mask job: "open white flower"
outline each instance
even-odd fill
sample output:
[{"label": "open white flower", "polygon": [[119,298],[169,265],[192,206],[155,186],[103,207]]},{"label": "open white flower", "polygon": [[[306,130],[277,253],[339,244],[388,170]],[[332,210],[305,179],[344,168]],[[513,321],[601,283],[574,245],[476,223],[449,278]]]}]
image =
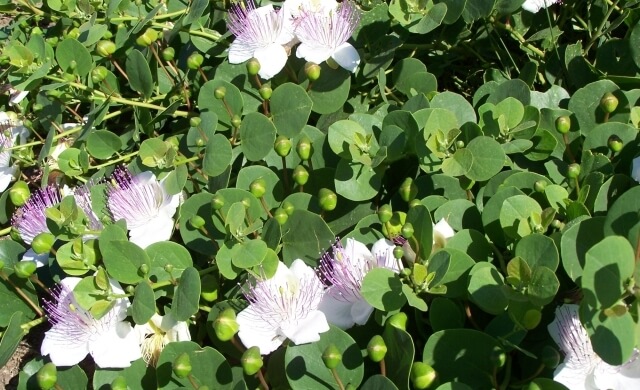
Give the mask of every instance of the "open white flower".
[{"label": "open white flower", "polygon": [[631,359],[623,365],[617,366],[612,366],[604,362],[594,351],[588,334],[582,325],[579,318],[579,305],[566,304],[557,308],[555,319],[548,326],[548,332],[565,355],[565,359],[556,369],[554,373],[554,380],[573,390],[588,389],[612,389],[617,390],[636,389],[640,388],[640,351],[635,349]]},{"label": "open white flower", "polygon": [[245,4],[237,3],[232,6],[229,12],[228,28],[236,37],[229,49],[228,59],[231,64],[237,64],[242,63],[252,58],[256,58],[260,64],[259,76],[265,79],[270,79],[282,70],[286,63],[288,56],[285,46],[295,38],[289,29],[284,28],[284,12],[275,9],[271,4],[257,8],[251,0]]},{"label": "open white flower", "polygon": [[[48,314],[49,321],[52,325],[51,329],[46,332],[41,347],[41,355],[48,355],[53,363],[57,366],[71,366],[77,364],[90,354],[97,365],[102,368],[121,368],[130,366],[130,362],[141,357],[139,345],[137,336],[130,324],[124,320],[129,302],[127,298],[119,298],[115,300],[115,304],[104,316],[99,319],[94,318],[92,314],[81,308],[72,292],[81,279],[76,277],[67,277],[51,290],[53,299],[45,302],[44,307]],[[116,281],[110,280],[112,293],[119,294],[125,294]]]},{"label": "open white flower", "polygon": [[314,271],[301,260],[297,259],[292,263],[290,269],[281,261],[274,275],[268,279],[255,281],[247,286],[244,294],[250,305],[237,315],[237,322],[239,326],[238,336],[244,345],[248,348],[256,346],[260,349],[260,353],[264,355],[268,354],[275,350],[287,339],[299,344],[314,342],[320,340],[320,333],[330,330],[325,316],[318,308],[324,292],[324,286]]},{"label": "open white flower", "polygon": [[350,0],[346,0],[339,5],[337,9],[331,10],[328,14],[321,12],[305,12],[296,20],[295,35],[301,42],[296,51],[297,56],[311,62],[319,64],[331,58],[339,65],[350,72],[354,72],[361,61],[358,52],[347,40],[351,37],[360,20],[360,13],[356,5]]},{"label": "open white flower", "polygon": [[561,2],[561,0],[526,0],[522,6],[523,9],[532,13],[536,13],[540,11],[541,9],[549,7],[551,5]]},{"label": "open white flower", "polygon": [[113,174],[114,183],[110,185],[107,191],[107,207],[114,221],[125,219],[129,231],[130,241],[144,248],[156,242],[165,241],[170,238],[174,227],[174,221],[173,217],[181,200],[180,194],[169,195],[163,181],[158,181],[152,172],[144,172],[133,176],[126,168],[119,167]]},{"label": "open white flower", "polygon": [[397,272],[400,270],[398,261],[393,257],[393,250],[395,246],[393,242],[383,239],[376,242],[371,252],[363,243],[349,237],[347,244],[343,247],[342,242],[338,241],[332,246],[331,251],[323,254],[319,268],[320,273],[329,286],[319,306],[329,322],[343,329],[348,329],[356,324],[363,325],[367,322],[374,308],[361,296],[362,282],[367,273],[373,268],[382,267],[391,269]]},{"label": "open white flower", "polygon": [[454,236],[455,232],[444,218],[437,223],[433,225],[433,243],[434,247],[441,248],[445,246],[448,239]]},{"label": "open white flower", "polygon": [[0,112],[0,192],[4,191],[7,188],[17,172],[17,168],[11,163],[11,151],[6,149],[10,148],[20,143],[25,143],[28,135],[28,130],[22,124],[22,122],[10,117],[6,112]]},{"label": "open white flower", "polygon": [[187,341],[192,340],[187,323],[183,321],[178,321],[173,318],[169,312],[163,316],[156,314],[144,325],[136,325],[134,329],[139,338],[142,356],[145,362],[150,365],[155,366],[160,354],[166,345],[171,342]]}]

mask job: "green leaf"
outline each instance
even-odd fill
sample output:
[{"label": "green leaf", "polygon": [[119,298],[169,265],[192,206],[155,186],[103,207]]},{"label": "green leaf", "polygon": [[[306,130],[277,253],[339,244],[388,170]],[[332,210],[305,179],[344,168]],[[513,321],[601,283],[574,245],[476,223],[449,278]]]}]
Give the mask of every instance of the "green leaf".
[{"label": "green leaf", "polygon": [[506,156],[500,144],[490,137],[483,136],[474,138],[465,148],[473,154],[473,165],[466,175],[469,179],[477,181],[485,181],[490,179],[502,170],[506,160]]},{"label": "green leaf", "polygon": [[[226,81],[215,79],[204,83],[199,91],[198,98],[198,106],[201,112],[212,112],[216,114],[219,122],[218,125],[223,124],[228,128],[232,127],[230,123],[233,115],[241,116],[244,104],[243,98],[239,89],[234,85]],[[225,94],[224,101],[214,97],[214,93],[217,88],[225,88]]]},{"label": "green leaf", "polygon": [[253,240],[247,240],[241,243],[238,243],[234,245],[231,253],[233,265],[241,269],[245,269],[260,265],[265,258],[268,250],[267,244],[263,241],[258,239]]},{"label": "green leaf", "polygon": [[415,353],[415,347],[411,335],[405,331],[394,326],[386,325],[382,335],[388,350],[385,357],[385,361],[387,372],[387,377],[396,385],[398,389],[405,390],[409,390],[409,377],[411,368]]},{"label": "green leaf", "polygon": [[134,49],[129,52],[126,63],[126,71],[128,75],[131,88],[140,93],[147,99],[149,99],[153,93],[154,85],[150,68],[147,60],[139,50]]},{"label": "green leaf", "polygon": [[[9,326],[12,317],[15,313],[20,312],[24,313],[24,319],[29,320],[33,319],[35,315],[32,307],[26,303],[24,299],[20,298],[17,294],[15,288],[3,279],[0,279],[0,327],[5,327]],[[38,307],[39,307],[38,300],[35,290],[31,282],[20,279],[14,274],[9,276],[9,280],[16,286],[22,290],[26,297]]]},{"label": "green leaf", "polygon": [[[330,68],[326,63],[321,63],[321,77],[310,86],[308,94],[313,103],[312,110],[317,113],[322,114],[327,114],[335,112],[342,107],[348,98],[351,85],[351,74],[342,68],[334,69]],[[303,88],[307,89],[310,81],[306,80],[299,85]]]},{"label": "green leaf", "polygon": [[291,83],[286,83],[280,85],[274,90],[270,99],[270,104],[272,119],[274,124],[277,129],[279,134],[290,138],[298,135],[306,125],[310,115],[313,104],[313,102],[306,92],[301,86]]},{"label": "green leaf", "polygon": [[504,284],[503,277],[493,265],[489,263],[482,262],[477,264],[471,269],[468,290],[471,300],[476,304],[484,311],[491,314],[497,315],[503,312],[508,303],[508,299],[503,290]]},{"label": "green leaf", "polygon": [[120,138],[110,131],[104,130],[95,130],[91,132],[87,138],[86,145],[88,152],[94,157],[100,159],[108,159],[122,147],[122,142]]},{"label": "green leaf", "polygon": [[383,173],[381,169],[374,169],[373,167],[341,159],[337,166],[334,182],[336,191],[338,194],[352,201],[362,201],[371,199],[378,194],[382,183]]},{"label": "green leaf", "polygon": [[251,161],[258,161],[264,159],[273,148],[276,135],[276,129],[273,123],[267,117],[260,113],[252,112],[243,117],[240,127],[240,135],[242,142],[241,148],[246,158]]},{"label": "green leaf", "polygon": [[134,322],[139,325],[147,323],[156,312],[155,297],[154,292],[150,285],[145,282],[141,282],[136,286],[133,301],[131,308],[131,312]]},{"label": "green leaf", "polygon": [[201,287],[200,277],[198,271],[192,267],[187,267],[182,274],[178,284],[175,289],[174,295],[171,307],[171,312],[177,321],[185,321],[198,312]]},{"label": "green leaf", "polygon": [[595,310],[585,313],[585,308],[581,306],[581,311],[580,316],[583,321],[589,333],[594,350],[603,361],[612,366],[619,366],[625,364],[632,356],[634,352],[636,343],[637,325],[629,312],[616,316],[609,316],[605,315],[599,310]]},{"label": "green leaf", "polygon": [[[56,385],[64,389],[86,389],[88,384],[87,374],[77,365],[69,367],[57,367],[57,381]],[[39,389],[36,378],[36,375],[39,369],[43,367],[45,363],[44,359],[39,357],[32,360],[25,365],[19,375],[19,380],[18,390],[24,390]]]},{"label": "green leaf", "polygon": [[[407,214],[406,222],[411,223],[414,229],[414,234],[411,240],[408,241],[421,259],[425,260],[430,257],[433,244],[433,224],[429,210],[423,205],[417,205],[417,206],[410,208]],[[415,247],[417,241],[419,248]]]},{"label": "green leaf", "polygon": [[565,229],[562,234],[561,243],[562,264],[566,273],[574,282],[579,283],[583,273],[583,269],[586,261],[585,256],[589,249],[601,241],[604,237],[604,227],[605,217],[595,217],[580,221]]},{"label": "green leaf", "polygon": [[532,233],[529,219],[536,214],[540,216],[542,213],[542,209],[538,203],[533,199],[525,195],[516,195],[506,199],[502,205],[500,212],[500,222],[505,234],[514,239],[523,237]]},{"label": "green leaf", "polygon": [[217,176],[223,173],[231,164],[233,160],[233,156],[232,147],[227,137],[221,134],[216,134],[210,137],[206,145],[202,168],[204,173],[210,176]]},{"label": "green leaf", "polygon": [[[162,241],[150,245],[145,250],[150,262],[150,271],[149,276],[158,282],[170,280],[173,278],[179,278],[184,270],[193,265],[191,255],[187,249],[183,246],[174,242],[168,241]],[[172,269],[170,274],[165,271],[166,265],[171,265]]]},{"label": "green leaf", "polygon": [[360,388],[362,390],[396,390],[398,389],[390,379],[385,376],[378,374],[369,377],[362,385]]},{"label": "green leaf", "polygon": [[544,266],[555,272],[559,263],[559,259],[558,250],[553,239],[541,234],[532,234],[521,239],[517,244],[515,251],[515,255],[523,258],[532,269],[538,266]]},{"label": "green leaf", "polygon": [[282,246],[283,260],[288,266],[296,259],[302,259],[309,265],[313,267],[317,266],[318,254],[323,252],[335,239],[335,234],[331,231],[322,218],[318,215],[309,211],[296,209],[289,217],[282,229],[283,234],[282,241]]},{"label": "green leaf", "polygon": [[464,328],[465,318],[466,318],[462,306],[453,300],[447,298],[437,297],[431,302],[429,309],[429,319],[434,332],[447,329]]},{"label": "green leaf", "polygon": [[[58,43],[56,50],[56,59],[61,69],[66,72],[75,73],[83,77],[89,74],[89,73],[94,67],[90,52],[77,40],[72,38],[68,38]],[[73,60],[76,63],[75,70],[71,70]]]},{"label": "green leaf", "polygon": [[550,269],[544,266],[533,267],[533,270],[527,291],[529,300],[535,305],[540,306],[544,306],[553,301],[560,287],[560,283],[553,270]]},{"label": "green leaf", "polygon": [[139,359],[131,363],[131,366],[121,369],[104,369],[96,368],[93,378],[93,389],[110,389],[113,381],[120,376],[124,377],[130,389],[134,383],[144,389],[157,387],[156,380],[156,371],[154,367],[145,363],[143,359]]},{"label": "green leaf", "polygon": [[367,273],[362,281],[361,294],[364,299],[372,306],[382,311],[391,311],[399,309],[406,303],[406,298],[403,292],[403,283],[395,272],[389,269],[383,268],[374,268]]},{"label": "green leaf", "polygon": [[466,149],[459,149],[455,151],[453,156],[445,159],[442,164],[442,172],[449,176],[463,176],[467,174],[470,170],[474,162],[474,158],[473,154],[470,150]]},{"label": "green leaf", "polygon": [[0,342],[0,366],[4,367],[11,357],[17,348],[25,333],[21,327],[22,324],[23,312],[16,312],[12,314],[7,327],[3,333]]},{"label": "green leaf", "polygon": [[143,275],[140,269],[142,265],[150,266],[150,260],[144,250],[135,244],[128,241],[105,241],[100,238],[99,243],[100,251],[103,257],[103,261],[107,270],[110,275],[121,283],[134,284],[143,279]]},{"label": "green leaf", "polygon": [[293,390],[323,388],[340,389],[330,370],[327,369],[322,359],[323,352],[331,343],[342,353],[342,360],[336,368],[337,373],[343,383],[349,383],[357,388],[362,381],[364,374],[364,365],[360,349],[351,336],[333,325],[328,331],[320,334],[320,341],[301,345],[288,345],[285,354],[285,370],[288,382]]}]

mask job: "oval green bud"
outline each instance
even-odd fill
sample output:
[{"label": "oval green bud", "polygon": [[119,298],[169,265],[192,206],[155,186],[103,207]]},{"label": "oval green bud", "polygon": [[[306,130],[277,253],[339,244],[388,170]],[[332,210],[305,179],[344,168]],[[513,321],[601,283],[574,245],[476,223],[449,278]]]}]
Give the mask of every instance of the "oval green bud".
[{"label": "oval green bud", "polygon": [[244,197],[241,202],[245,209],[249,209],[251,206],[251,201],[248,197]]},{"label": "oval green bud", "polygon": [[282,226],[283,225],[287,222],[289,216],[286,212],[282,207],[278,207],[280,208],[276,209],[273,215],[274,219],[278,222],[278,224]]},{"label": "oval green bud", "polygon": [[197,116],[189,118],[189,122],[191,127],[196,127],[200,126],[201,122],[201,118]]},{"label": "oval green bud", "polygon": [[550,369],[555,369],[559,364],[561,360],[561,357],[558,351],[553,347],[549,345],[545,345],[542,350],[540,355],[540,359],[545,366]]},{"label": "oval green bud", "polygon": [[28,279],[37,269],[37,265],[35,261],[18,261],[14,266],[14,271],[16,275],[20,278],[24,279]]},{"label": "oval green bud", "polygon": [[187,61],[187,65],[189,69],[196,70],[200,68],[204,61],[204,57],[199,53],[193,53],[188,57]]},{"label": "oval green bud", "polygon": [[555,219],[551,222],[551,226],[556,229],[561,230],[563,227],[564,229],[564,223],[557,219]]},{"label": "oval green bud", "polygon": [[382,232],[387,238],[391,239],[401,234],[402,227],[406,221],[406,213],[398,211],[394,211],[391,219],[386,223],[382,223]]},{"label": "oval green bud", "polygon": [[185,351],[175,358],[173,362],[172,369],[175,375],[179,378],[185,378],[189,376],[192,370],[192,367],[189,355]]},{"label": "oval green bud", "polygon": [[264,178],[258,178],[251,182],[250,187],[249,189],[252,195],[259,199],[263,197],[265,195],[266,191],[266,182]]},{"label": "oval green bud", "polygon": [[260,95],[263,100],[269,100],[272,95],[272,93],[273,91],[271,87],[265,84],[261,88],[260,86],[259,93]]},{"label": "oval green bud", "polygon": [[42,254],[49,253],[54,243],[55,243],[56,237],[52,234],[48,232],[44,232],[37,235],[32,241],[31,245],[33,250],[38,254]]},{"label": "oval green bud", "polygon": [[378,335],[374,335],[369,342],[367,346],[367,350],[369,358],[374,362],[378,363],[383,360],[387,352],[386,344],[382,336]]},{"label": "oval green bud", "polygon": [[506,362],[506,355],[505,351],[501,348],[496,346],[497,347],[494,347],[491,353],[489,358],[493,366],[497,368],[502,368]]},{"label": "oval green bud", "polygon": [[622,149],[624,145],[621,139],[616,135],[613,135],[609,137],[608,142],[608,146],[611,151],[615,153],[619,153]]},{"label": "oval green bud", "polygon": [[238,128],[241,126],[242,120],[240,116],[236,114],[236,116],[235,114],[231,120],[231,123],[234,128]]},{"label": "oval green bud", "polygon": [[391,206],[388,204],[384,204],[379,208],[377,213],[379,221],[383,224],[389,222],[393,216],[393,212]]},{"label": "oval green bud", "polygon": [[529,309],[524,315],[522,319],[522,325],[526,328],[524,329],[530,330],[536,328],[540,322],[542,317],[540,310],[534,309]]},{"label": "oval green bud", "polygon": [[17,180],[13,185],[9,191],[9,196],[13,205],[17,207],[24,205],[30,196],[30,191],[28,185],[25,181]]},{"label": "oval green bud", "polygon": [[207,274],[202,277],[201,284],[201,296],[204,300],[208,302],[212,302],[216,301],[218,297],[219,285],[219,281],[217,276],[213,274]]},{"label": "oval green bud", "polygon": [[259,72],[261,68],[261,66],[259,62],[256,58],[251,58],[246,64],[246,68],[249,75],[253,76],[258,75]]},{"label": "oval green bud", "polygon": [[135,286],[131,285],[130,285],[126,287],[125,290],[128,294],[134,295],[135,293]]},{"label": "oval green bud", "polygon": [[[393,251],[393,254],[394,258],[400,260],[404,255],[404,250],[402,247],[398,246],[396,246]],[[410,271],[410,269],[406,268],[404,269],[406,269]]]},{"label": "oval green bud", "polygon": [[406,326],[408,319],[407,315],[404,312],[400,312],[393,315],[388,319],[386,323],[390,326],[392,326],[398,328],[402,330],[406,330]]},{"label": "oval green bud", "polygon": [[220,87],[215,88],[214,93],[214,97],[219,100],[225,99],[224,98],[226,94],[226,87],[222,86],[218,86]]},{"label": "oval green bud", "polygon": [[414,229],[411,223],[407,222],[402,226],[402,228],[401,233],[403,237],[408,238],[406,239],[413,237],[414,233]]},{"label": "oval green bud", "polygon": [[321,68],[318,64],[311,62],[307,62],[304,67],[305,74],[311,83],[317,80],[318,80],[321,74]]},{"label": "oval green bud", "polygon": [[69,82],[74,82],[76,80],[76,76],[72,73],[63,73],[62,75],[63,79],[64,79]]},{"label": "oval green bud", "polygon": [[124,376],[118,376],[111,382],[110,387],[111,385],[111,390],[128,390],[128,387],[126,379]]},{"label": "oval green bud", "polygon": [[166,61],[172,61],[175,57],[175,49],[172,47],[168,47],[164,49],[163,48],[162,54],[161,52],[162,58]]},{"label": "oval green bud", "polygon": [[52,363],[50,362],[43,365],[38,371],[36,375],[36,380],[39,387],[43,390],[48,390],[55,387],[57,383],[57,367]]},{"label": "oval green bud", "polygon": [[225,201],[223,196],[217,193],[215,194],[214,194],[211,201],[212,207],[215,211],[219,210],[225,205]]},{"label": "oval green bud", "polygon": [[107,29],[104,33],[102,38],[107,40],[112,38],[113,36],[112,32],[108,30]]},{"label": "oval green bud", "polygon": [[171,274],[174,269],[174,266],[171,264],[166,264],[163,268],[164,271],[170,274]]},{"label": "oval green bud", "polygon": [[302,161],[306,161],[310,158],[312,151],[312,145],[311,141],[307,136],[303,136],[299,141],[296,147],[296,151],[299,157]]},{"label": "oval green bud", "polygon": [[244,373],[249,376],[255,375],[263,366],[263,360],[260,351],[259,347],[253,346],[245,351],[242,355],[241,359],[241,363]]},{"label": "oval green bud", "polygon": [[228,308],[220,312],[213,325],[216,336],[222,341],[228,341],[232,339],[239,329],[239,325],[236,320],[236,316],[235,312],[232,308]]},{"label": "oval green bud", "polygon": [[196,146],[201,147],[205,146],[205,142],[202,138],[198,138],[196,141]]},{"label": "oval green bud", "polygon": [[108,75],[109,72],[107,68],[103,66],[98,66],[92,70],[91,73],[91,79],[94,84],[98,84],[102,82]]},{"label": "oval green bud", "polygon": [[570,130],[571,126],[571,120],[569,116],[561,116],[556,119],[555,124],[556,129],[559,133],[563,134],[567,134]]},{"label": "oval green bud", "polygon": [[284,211],[290,216],[294,211],[295,210],[295,206],[289,201],[284,201],[281,206]]},{"label": "oval green bud", "polygon": [[457,149],[461,149],[465,147],[465,142],[461,140],[457,140],[455,144]]},{"label": "oval green bud", "polygon": [[339,349],[334,345],[336,344],[330,343],[325,349],[322,355],[322,359],[326,367],[330,369],[335,369],[339,365],[342,360],[342,355]]},{"label": "oval green bud", "polygon": [[434,369],[429,365],[423,362],[414,362],[411,369],[410,378],[413,385],[415,389],[420,389],[420,390],[429,388],[434,382],[436,378],[436,373]]},{"label": "oval green bud", "polygon": [[539,193],[543,193],[544,192],[547,185],[547,182],[544,180],[539,180],[534,183],[534,190]]},{"label": "oval green bud", "polygon": [[102,40],[97,43],[96,48],[96,52],[99,56],[104,57],[108,57],[113,54],[116,50],[116,46],[114,42],[107,40]]},{"label": "oval green bud", "polygon": [[308,181],[309,177],[309,174],[306,168],[302,165],[297,165],[292,174],[294,182],[298,185],[301,186],[305,185]]},{"label": "oval green bud", "polygon": [[150,271],[150,269],[149,265],[145,264],[142,264],[139,268],[138,270],[140,275],[148,275]]},{"label": "oval green bud", "polygon": [[401,185],[399,191],[401,197],[404,201],[408,203],[414,199],[418,193],[418,189],[414,182],[412,178],[408,177],[404,181]]},{"label": "oval green bud", "polygon": [[618,98],[610,92],[606,92],[602,97],[600,102],[600,106],[603,111],[607,113],[612,113],[616,110],[619,103]]},{"label": "oval green bud", "polygon": [[579,177],[581,170],[580,165],[576,163],[573,163],[569,165],[567,172],[567,177],[571,179],[575,179]]},{"label": "oval green bud", "polygon": [[292,143],[290,139],[284,136],[281,135],[276,138],[276,140],[274,144],[274,149],[279,156],[282,157],[286,157],[290,152],[292,147]]},{"label": "oval green bud", "polygon": [[320,188],[318,195],[319,200],[319,204],[322,210],[327,211],[331,211],[335,209],[337,205],[337,196],[332,190],[325,188]]},{"label": "oval green bud", "polygon": [[189,223],[192,227],[196,229],[200,229],[202,227],[206,224],[206,221],[202,217],[198,215],[195,215],[189,219]]},{"label": "oval green bud", "polygon": [[79,37],[80,33],[79,29],[76,27],[74,27],[67,32],[66,36],[67,38],[76,39]]},{"label": "oval green bud", "polygon": [[148,28],[145,32],[136,39],[136,43],[140,46],[146,47],[151,45],[151,44],[157,40],[158,36],[158,35],[157,31],[151,28]]},{"label": "oval green bud", "polygon": [[68,68],[68,70],[72,71],[76,69],[77,67],[77,62],[75,60],[71,60],[69,63]]}]

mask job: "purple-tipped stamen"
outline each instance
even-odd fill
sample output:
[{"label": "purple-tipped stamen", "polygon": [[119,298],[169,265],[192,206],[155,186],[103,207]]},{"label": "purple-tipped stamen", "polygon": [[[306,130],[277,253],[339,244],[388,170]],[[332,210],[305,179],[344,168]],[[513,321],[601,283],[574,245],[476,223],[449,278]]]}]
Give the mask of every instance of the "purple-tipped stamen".
[{"label": "purple-tipped stamen", "polygon": [[12,218],[12,226],[19,231],[22,240],[29,245],[37,235],[45,232],[49,232],[46,222],[46,209],[55,206],[61,202],[60,190],[55,186],[51,185],[38,190],[32,194],[25,204],[17,210]]},{"label": "purple-tipped stamen", "polygon": [[114,183],[110,184],[107,190],[108,197],[107,202],[108,209],[113,220],[116,221],[123,219],[127,222],[129,229],[143,225],[159,214],[161,207],[165,202],[165,195],[163,190],[158,182],[154,180],[146,182],[142,182],[138,176],[132,176],[130,172],[124,167],[118,167],[114,172],[112,178]]},{"label": "purple-tipped stamen", "polygon": [[334,50],[339,46],[346,42],[352,35],[359,23],[360,19],[360,13],[356,5],[351,1],[343,1],[336,10],[332,11],[327,15],[320,12],[305,12],[301,17],[296,20],[295,28],[295,32],[301,42],[324,47],[330,48]]},{"label": "purple-tipped stamen", "polygon": [[258,12],[254,2],[250,0],[245,4],[239,3],[232,5],[229,11],[228,24],[228,29],[235,35],[237,44],[244,46],[253,50],[267,45],[276,42],[280,36],[283,25],[283,20],[280,10],[267,13],[263,12]]},{"label": "purple-tipped stamen", "polygon": [[354,253],[348,253],[342,244],[341,240],[337,239],[330,249],[322,255],[319,267],[321,278],[328,286],[334,286],[328,291],[338,300],[349,302],[354,302],[362,298],[360,291],[362,286],[362,281],[367,272],[369,272],[373,266],[371,259],[361,259],[359,262]]}]

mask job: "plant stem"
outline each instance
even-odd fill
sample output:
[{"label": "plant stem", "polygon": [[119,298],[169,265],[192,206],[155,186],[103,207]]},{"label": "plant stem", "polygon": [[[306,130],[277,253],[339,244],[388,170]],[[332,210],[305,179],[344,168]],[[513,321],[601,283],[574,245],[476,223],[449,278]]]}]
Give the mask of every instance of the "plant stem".
[{"label": "plant stem", "polygon": [[118,162],[125,161],[139,154],[139,150],[134,152],[130,153],[120,157],[114,160],[109,161],[105,163],[94,166],[90,166],[89,169],[99,169],[118,163]]},{"label": "plant stem", "polygon": [[619,1],[620,0],[614,0],[610,7],[608,9],[600,24],[591,38],[589,42],[583,51],[583,55],[586,56],[590,49],[595,43],[602,35],[606,24],[609,18],[613,12]]},{"label": "plant stem", "polygon": [[23,298],[23,299],[36,313],[40,317],[44,316],[42,309],[34,302],[30,299],[22,289],[13,283],[4,271],[0,271],[0,277],[13,287],[18,295]]},{"label": "plant stem", "polygon": [[331,369],[332,374],[340,390],[344,390],[345,389],[343,384],[335,368]]},{"label": "plant stem", "polygon": [[380,366],[380,373],[381,375],[386,377],[386,364],[384,359],[382,359],[379,364]]},{"label": "plant stem", "polygon": [[269,390],[269,387],[266,381],[262,372],[262,369],[260,369],[257,373],[256,375],[260,383],[263,390]]},{"label": "plant stem", "polygon": [[514,38],[519,41],[521,45],[529,50],[542,59],[544,56],[544,52],[530,43],[526,41],[526,40],[518,31],[514,30],[511,25],[507,25],[497,20],[495,17],[491,16],[488,20],[496,27],[506,31]]}]

